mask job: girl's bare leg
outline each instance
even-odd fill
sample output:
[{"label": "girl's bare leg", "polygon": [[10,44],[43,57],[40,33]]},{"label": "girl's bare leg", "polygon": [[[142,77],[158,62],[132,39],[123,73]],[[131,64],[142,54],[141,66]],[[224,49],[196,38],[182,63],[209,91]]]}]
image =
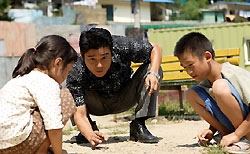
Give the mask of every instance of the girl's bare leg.
[{"label": "girl's bare leg", "polygon": [[36,152],[35,154],[48,154],[48,148],[49,148],[51,144],[49,138],[47,137],[44,142],[43,142],[39,148]]}]

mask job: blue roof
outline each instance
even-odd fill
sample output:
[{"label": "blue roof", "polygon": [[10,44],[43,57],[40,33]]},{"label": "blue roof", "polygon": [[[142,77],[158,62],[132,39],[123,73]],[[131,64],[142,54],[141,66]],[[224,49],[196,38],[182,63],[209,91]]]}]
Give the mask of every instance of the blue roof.
[{"label": "blue roof", "polygon": [[157,2],[170,3],[175,3],[175,1],[171,0],[143,0],[143,2]]},{"label": "blue roof", "polygon": [[230,4],[242,5],[246,5],[250,6],[250,3],[248,2],[236,2],[222,1],[218,1],[213,4],[219,3]]},{"label": "blue roof", "polygon": [[[143,0],[143,2],[156,2],[169,3],[175,3],[175,1],[173,0]],[[132,1],[130,0],[111,0],[114,1]]]}]

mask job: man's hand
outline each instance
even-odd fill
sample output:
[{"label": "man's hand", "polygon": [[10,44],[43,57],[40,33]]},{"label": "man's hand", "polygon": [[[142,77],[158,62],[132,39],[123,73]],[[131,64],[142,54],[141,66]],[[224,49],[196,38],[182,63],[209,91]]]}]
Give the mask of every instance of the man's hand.
[{"label": "man's hand", "polygon": [[92,134],[87,137],[86,137],[91,145],[94,147],[94,146],[98,146],[97,145],[102,143],[102,141],[107,141],[108,139],[108,137],[104,136],[101,132],[97,131],[94,131]]},{"label": "man's hand", "polygon": [[156,76],[152,74],[148,74],[145,80],[146,88],[149,92],[149,96],[151,96],[151,94],[155,92],[157,90],[159,86],[159,82],[157,77]]},{"label": "man's hand", "polygon": [[214,132],[213,134],[212,130],[208,129],[206,129],[202,131],[198,134],[198,138],[199,140],[202,144],[206,144],[213,138]]},{"label": "man's hand", "polygon": [[103,142],[101,141],[107,141],[108,139],[108,137],[104,136],[101,132],[97,131],[93,131],[92,127],[87,117],[87,112],[86,105],[82,105],[84,106],[77,107],[77,111],[74,114],[74,119],[78,128],[83,136],[87,139],[92,146],[96,146],[101,143]]}]

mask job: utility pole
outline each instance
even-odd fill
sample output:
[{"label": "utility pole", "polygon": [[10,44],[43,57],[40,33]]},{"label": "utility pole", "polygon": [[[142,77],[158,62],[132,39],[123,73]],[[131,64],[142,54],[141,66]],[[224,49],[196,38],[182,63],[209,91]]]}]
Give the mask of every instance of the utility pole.
[{"label": "utility pole", "polygon": [[140,28],[140,0],[134,0],[134,27],[136,28]]},{"label": "utility pole", "polygon": [[52,0],[48,0],[47,16],[49,17],[52,17],[53,16],[52,9],[53,11]]}]

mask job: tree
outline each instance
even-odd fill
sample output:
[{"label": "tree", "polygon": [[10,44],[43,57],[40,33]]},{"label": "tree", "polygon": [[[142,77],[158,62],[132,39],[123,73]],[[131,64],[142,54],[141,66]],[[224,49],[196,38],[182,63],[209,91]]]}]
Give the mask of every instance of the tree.
[{"label": "tree", "polygon": [[8,17],[8,12],[11,7],[10,3],[12,3],[8,0],[0,0],[0,20],[5,20],[10,21],[14,20],[12,18]]},{"label": "tree", "polygon": [[202,9],[207,8],[208,2],[207,0],[187,0],[187,1],[186,5],[180,5],[179,11],[180,9],[179,19],[186,20],[199,20],[201,19],[202,13],[200,9]]}]

